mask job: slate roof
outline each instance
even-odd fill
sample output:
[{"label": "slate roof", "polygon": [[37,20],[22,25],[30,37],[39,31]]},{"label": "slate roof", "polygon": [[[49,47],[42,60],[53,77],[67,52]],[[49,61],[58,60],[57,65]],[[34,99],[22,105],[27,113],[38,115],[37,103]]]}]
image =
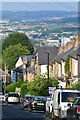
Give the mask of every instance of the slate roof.
[{"label": "slate roof", "polygon": [[62,55],[65,53],[63,52],[59,54],[51,61],[51,64],[57,62],[60,64],[61,62]]},{"label": "slate roof", "polygon": [[21,73],[23,73],[22,69],[23,71],[23,65],[22,65],[18,67],[11,70]]},{"label": "slate roof", "polygon": [[66,61],[67,57],[73,52],[74,48],[73,46],[72,48],[65,52],[63,52],[57,55],[52,61],[52,63],[58,62],[60,65],[61,61],[62,60]]},{"label": "slate roof", "polygon": [[35,59],[35,55],[28,55],[24,56],[21,56],[22,61],[24,61],[24,59],[28,62],[29,62],[33,59]]},{"label": "slate roof", "polygon": [[[35,67],[33,66],[34,67],[27,66],[29,67],[26,67],[25,71],[28,72],[29,72],[33,74],[35,73]],[[23,65],[22,65],[18,67],[11,70],[21,73],[23,73]]]},{"label": "slate roof", "polygon": [[48,62],[48,53],[46,52],[49,52],[49,63],[52,59],[53,61],[53,57],[54,59],[55,57],[58,53],[58,48],[56,46],[50,47],[52,46],[45,46],[41,47],[38,47],[38,64],[42,65],[46,65]]},{"label": "slate roof", "polygon": [[35,67],[34,66],[32,67],[27,67],[27,68],[26,72],[29,72],[33,74],[35,73]]},{"label": "slate roof", "polygon": [[72,48],[65,52],[64,53],[61,59],[65,61],[66,61],[69,55],[72,54],[73,50],[74,52],[74,47],[72,47]]},{"label": "slate roof", "polygon": [[77,47],[73,49],[75,50],[70,54],[70,58],[71,57],[77,60],[78,59],[78,55],[80,55],[80,46]]},{"label": "slate roof", "polygon": [[[24,60],[24,59],[29,63],[31,63],[32,60],[35,59],[36,56],[34,55],[23,56],[25,55],[21,56],[20,56],[23,62]],[[23,65],[22,65],[18,67],[11,70],[21,73],[23,73]],[[27,63],[26,65],[26,72],[31,72],[33,75],[34,71],[33,69],[35,68],[30,67],[30,65],[29,67]]]}]

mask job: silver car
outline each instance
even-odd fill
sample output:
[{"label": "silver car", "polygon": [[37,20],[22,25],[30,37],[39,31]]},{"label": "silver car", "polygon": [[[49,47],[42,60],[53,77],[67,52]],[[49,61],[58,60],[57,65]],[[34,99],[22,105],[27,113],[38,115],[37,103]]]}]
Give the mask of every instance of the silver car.
[{"label": "silver car", "polygon": [[5,95],[2,94],[2,92],[0,92],[0,102],[5,102]]},{"label": "silver car", "polygon": [[9,92],[6,98],[6,103],[20,103],[20,95],[19,94],[14,92],[10,92],[10,94]]},{"label": "silver car", "polygon": [[25,95],[24,99],[22,100],[20,104],[20,108],[23,109],[28,108],[28,106],[33,99],[35,97],[30,95]]}]

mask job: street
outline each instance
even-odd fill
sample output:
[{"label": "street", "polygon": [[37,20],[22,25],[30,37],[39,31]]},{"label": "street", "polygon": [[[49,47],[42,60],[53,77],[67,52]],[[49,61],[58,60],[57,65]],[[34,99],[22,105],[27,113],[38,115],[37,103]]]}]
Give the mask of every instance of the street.
[{"label": "street", "polygon": [[[13,105],[15,104],[11,105],[12,104],[6,105],[5,103],[2,105],[2,120],[48,120],[46,119],[50,120],[47,118],[45,118],[45,116],[43,112],[36,112],[36,111],[31,113],[31,112],[26,111],[28,110],[21,110],[19,106],[20,105]],[[1,114],[1,111],[0,113]],[[1,115],[0,115],[0,116],[1,116]]]}]

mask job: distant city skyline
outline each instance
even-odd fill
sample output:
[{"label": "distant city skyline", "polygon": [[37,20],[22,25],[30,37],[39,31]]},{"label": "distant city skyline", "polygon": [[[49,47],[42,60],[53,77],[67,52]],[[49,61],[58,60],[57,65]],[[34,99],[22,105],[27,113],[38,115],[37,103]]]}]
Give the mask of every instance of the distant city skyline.
[{"label": "distant city skyline", "polygon": [[48,10],[54,10],[69,11],[77,11],[78,9],[78,2],[58,2],[59,1],[57,0],[57,2],[2,2],[2,4],[0,1],[0,11],[4,10],[11,11],[33,11]]}]

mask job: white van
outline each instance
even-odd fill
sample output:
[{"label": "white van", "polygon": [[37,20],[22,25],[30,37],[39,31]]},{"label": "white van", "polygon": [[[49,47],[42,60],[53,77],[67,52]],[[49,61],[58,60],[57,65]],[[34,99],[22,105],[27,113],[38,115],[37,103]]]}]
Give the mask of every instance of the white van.
[{"label": "white van", "polygon": [[46,109],[45,114],[46,116],[50,116],[52,111],[52,103],[53,99],[53,95],[54,94],[50,95],[51,96],[47,98],[46,103]]},{"label": "white van", "polygon": [[80,91],[76,90],[62,89],[56,89],[54,93],[54,98],[52,104],[52,111],[51,116],[53,120],[55,117],[62,118],[66,118],[67,116],[67,110],[69,107],[73,102],[76,97],[80,96]]}]

